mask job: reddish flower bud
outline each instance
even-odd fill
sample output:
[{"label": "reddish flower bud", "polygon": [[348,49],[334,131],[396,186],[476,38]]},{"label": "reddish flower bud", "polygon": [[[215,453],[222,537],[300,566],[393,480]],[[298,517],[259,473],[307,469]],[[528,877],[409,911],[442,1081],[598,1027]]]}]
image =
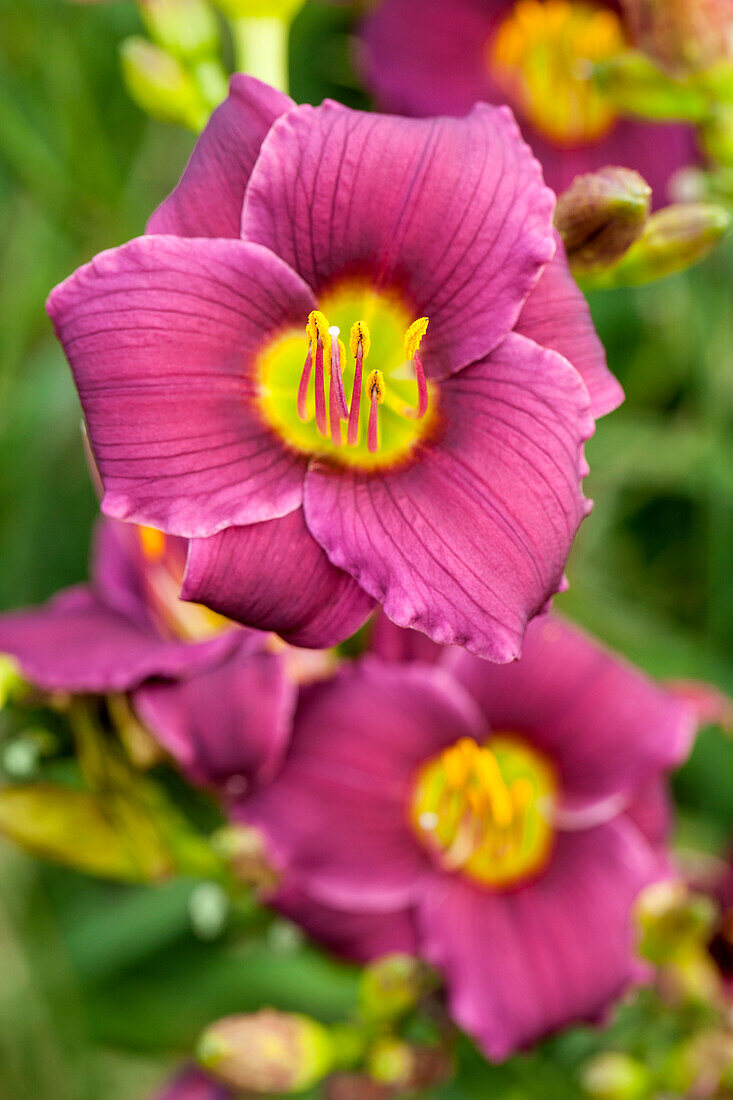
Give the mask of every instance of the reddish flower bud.
[{"label": "reddish flower bud", "polygon": [[562,237],[571,265],[576,271],[583,272],[611,266],[621,258],[641,233],[648,218],[651,199],[651,189],[641,175],[633,170],[617,167],[607,167],[593,173],[576,177],[570,187],[559,196],[555,216],[555,223]]},{"label": "reddish flower bud", "polygon": [[308,1017],[266,1009],[255,1014],[232,1016],[220,1020],[205,1031],[199,1044],[198,1061],[213,1077],[232,1088],[264,1093],[291,1093],[310,1088],[322,1079],[332,1068],[335,1056],[334,1043],[327,1029]]}]

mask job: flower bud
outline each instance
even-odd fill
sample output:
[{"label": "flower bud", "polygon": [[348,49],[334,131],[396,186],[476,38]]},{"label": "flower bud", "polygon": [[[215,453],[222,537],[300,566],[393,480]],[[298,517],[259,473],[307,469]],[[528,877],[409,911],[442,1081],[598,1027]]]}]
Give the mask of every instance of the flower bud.
[{"label": "flower bud", "polygon": [[582,1084],[588,1095],[598,1100],[641,1100],[650,1095],[650,1073],[643,1064],[623,1053],[610,1051],[600,1054],[587,1063],[582,1072]]},{"label": "flower bud", "polygon": [[421,1092],[447,1082],[452,1074],[453,1068],[450,1056],[443,1048],[411,1045],[395,1037],[384,1037],[375,1043],[369,1053],[368,1068],[371,1077],[378,1083],[401,1090]]},{"label": "flower bud", "polygon": [[728,53],[731,43],[731,11],[729,0],[623,0],[623,6],[632,37],[636,45],[668,72],[682,73],[707,67]]},{"label": "flower bud", "polygon": [[13,659],[0,653],[0,711],[11,700],[25,693],[27,686],[21,676],[19,667]]},{"label": "flower bud", "polygon": [[360,1011],[364,1019],[372,1021],[388,1021],[397,1020],[415,1007],[426,986],[427,970],[420,961],[410,955],[395,953],[376,960],[364,969],[360,978],[359,997]]},{"label": "flower bud", "polygon": [[269,892],[277,888],[279,880],[278,874],[269,861],[265,839],[261,832],[254,827],[237,825],[221,827],[211,838],[214,851],[227,862],[234,875],[243,882],[263,892]]},{"label": "flower bud", "polygon": [[130,96],[144,112],[154,118],[179,124],[199,132],[205,125],[209,112],[196,82],[177,59],[145,39],[138,37],[132,37],[125,40],[120,47],[123,76]]},{"label": "flower bud", "polygon": [[642,285],[684,270],[707,256],[730,228],[730,216],[724,208],[711,204],[691,203],[671,205],[653,214],[649,219],[641,235],[618,264],[607,270],[590,272],[583,280],[587,288]]},{"label": "flower bud", "polygon": [[595,172],[576,177],[570,187],[559,196],[555,214],[555,224],[563,240],[571,267],[579,273],[610,266],[620,260],[641,233],[649,215],[652,190],[641,175],[633,170],[617,167],[607,167]]},{"label": "flower bud", "polygon": [[215,55],[219,46],[219,33],[215,16],[205,0],[140,0],[140,12],[149,34],[162,49],[185,60],[197,60],[203,57]]},{"label": "flower bud", "polygon": [[640,953],[647,959],[657,965],[663,964],[692,947],[705,944],[713,934],[717,916],[717,909],[712,899],[704,895],[691,893],[682,882],[662,882],[646,888],[637,901],[635,913],[637,925],[641,933]]},{"label": "flower bud", "polygon": [[255,1014],[226,1017],[204,1031],[198,1050],[198,1060],[208,1073],[229,1087],[259,1093],[293,1093],[313,1087],[333,1068],[336,1053],[331,1035],[325,1027],[308,1017],[266,1009]]}]

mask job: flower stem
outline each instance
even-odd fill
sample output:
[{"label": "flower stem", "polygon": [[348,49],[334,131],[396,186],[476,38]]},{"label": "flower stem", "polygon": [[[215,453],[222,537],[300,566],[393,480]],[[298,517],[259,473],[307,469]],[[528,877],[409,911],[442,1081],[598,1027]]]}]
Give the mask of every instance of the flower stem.
[{"label": "flower stem", "polygon": [[246,17],[241,16],[231,20],[231,24],[235,53],[236,70],[248,73],[284,92],[288,91],[288,33],[289,27],[287,21],[276,16]]}]

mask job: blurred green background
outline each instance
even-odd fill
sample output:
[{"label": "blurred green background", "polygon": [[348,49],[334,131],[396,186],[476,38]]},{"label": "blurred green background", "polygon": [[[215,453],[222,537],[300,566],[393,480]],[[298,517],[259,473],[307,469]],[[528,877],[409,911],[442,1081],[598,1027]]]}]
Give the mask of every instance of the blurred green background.
[{"label": "blurred green background", "polygon": [[[147,216],[175,183],[194,140],[187,132],[147,120],[126,97],[116,56],[120,39],[141,29],[133,3],[75,4],[62,0],[0,0],[0,609],[32,603],[85,576],[89,533],[96,507],[81,447],[80,414],[71,378],[42,306],[48,290],[92,254],[142,232]],[[597,502],[572,555],[569,592],[556,602],[561,609],[659,677],[705,679],[733,691],[733,433],[733,247],[730,243],[694,270],[642,290],[597,293],[591,304],[613,368],[627,390],[627,405],[601,423],[587,450],[592,470],[585,489]],[[195,936],[189,916],[192,882],[136,889],[98,883],[31,861],[0,843],[0,1100],[125,1100],[144,1096],[191,1043],[200,1027],[219,1014],[272,1003],[333,1017],[348,1009],[353,993],[352,973],[304,949],[282,928],[226,934],[211,944]],[[682,844],[723,853],[733,835],[733,741],[709,729],[676,782]],[[297,100],[317,102],[325,95],[362,102],[350,67],[349,8],[309,2],[296,21],[291,38],[292,93]],[[496,1096],[568,1095],[566,1082],[554,1085],[551,1064],[534,1060],[494,1074]],[[441,1092],[446,1096],[485,1096],[486,1077],[473,1089],[469,1083]]]}]

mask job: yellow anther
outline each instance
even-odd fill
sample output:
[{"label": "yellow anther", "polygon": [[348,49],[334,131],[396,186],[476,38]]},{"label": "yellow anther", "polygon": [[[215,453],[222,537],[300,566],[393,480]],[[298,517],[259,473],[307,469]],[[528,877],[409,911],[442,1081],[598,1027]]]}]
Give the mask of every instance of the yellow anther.
[{"label": "yellow anther", "polygon": [[164,555],[166,547],[166,535],[161,531],[152,527],[142,526],[138,526],[138,535],[144,556],[151,561],[159,561]]},{"label": "yellow anther", "polygon": [[356,358],[359,343],[361,342],[363,358],[367,358],[371,345],[371,340],[369,328],[363,321],[357,321],[352,325],[350,333],[350,350],[353,357]]},{"label": "yellow anther", "polygon": [[410,361],[414,359],[427,330],[429,322],[428,317],[421,317],[410,325],[404,337],[404,346],[405,358]]},{"label": "yellow anther", "polygon": [[482,786],[487,793],[491,803],[493,817],[498,827],[505,828],[511,823],[514,814],[513,805],[494,753],[489,748],[484,748],[477,755],[474,767],[477,775]]},{"label": "yellow anther", "polygon": [[520,777],[513,781],[510,786],[509,791],[510,797],[513,804],[515,815],[519,815],[523,813],[532,801],[534,790],[532,783],[527,777]]},{"label": "yellow anther", "polygon": [[319,337],[323,347],[325,369],[330,368],[331,348],[331,338],[329,332],[329,324],[325,315],[321,311],[315,310],[309,313],[307,330],[312,350],[312,360],[315,366],[317,343]]},{"label": "yellow anther", "polygon": [[340,353],[340,363],[343,371],[344,366],[346,363],[346,350],[343,342],[340,338],[338,342]]},{"label": "yellow anther", "polygon": [[466,790],[466,797],[469,807],[474,815],[481,819],[485,819],[488,815],[490,807],[490,802],[485,791],[482,788],[471,785]]},{"label": "yellow anther", "polygon": [[442,759],[447,786],[455,790],[463,789],[470,774],[470,764],[461,748],[461,741],[444,752]]},{"label": "yellow anther", "polygon": [[378,404],[383,404],[385,400],[386,390],[384,376],[381,370],[375,369],[368,376],[366,382],[366,392],[370,399],[373,393],[376,391],[376,399]]},{"label": "yellow anther", "polygon": [[307,327],[310,338],[314,340],[320,336],[323,341],[328,335],[329,324],[327,319],[321,311],[315,310],[309,314]]}]

